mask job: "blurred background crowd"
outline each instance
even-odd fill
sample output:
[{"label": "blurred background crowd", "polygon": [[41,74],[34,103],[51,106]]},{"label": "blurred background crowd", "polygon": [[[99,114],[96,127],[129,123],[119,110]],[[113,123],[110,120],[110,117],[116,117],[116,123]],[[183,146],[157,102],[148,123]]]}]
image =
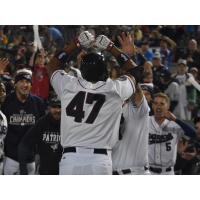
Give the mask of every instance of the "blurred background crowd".
[{"label": "blurred background crowd", "polygon": [[[123,33],[131,33],[131,41],[135,51],[130,55],[139,67],[140,65],[144,70],[140,72],[143,73],[143,79],[141,84],[150,107],[152,99],[153,93],[160,92],[166,93],[170,99],[170,111],[174,113],[179,119],[189,121],[196,129],[197,136],[195,140],[188,140],[188,138],[182,138],[178,146],[178,152],[176,170],[176,174],[196,174],[200,173],[200,104],[200,49],[200,26],[190,25],[186,26],[154,25],[112,25],[108,26],[100,25],[61,26],[63,25],[51,26],[47,26],[43,25],[39,26],[39,34],[43,48],[39,51],[34,46],[34,42],[33,26],[10,26],[0,26],[0,58],[7,58],[9,61],[5,71],[0,68],[0,82],[5,85],[6,96],[14,90],[14,82],[16,71],[23,68],[29,68],[32,72],[32,84],[31,93],[43,99],[46,104],[48,104],[49,97],[53,95],[53,90],[49,83],[49,78],[45,67],[56,51],[61,49],[81,32],[87,30],[96,35],[103,34],[110,38],[117,46],[121,48],[121,44],[117,37]],[[79,66],[82,51],[77,51],[70,57],[70,61],[67,63],[66,68],[78,68]],[[115,58],[110,55],[105,55],[109,67],[116,70],[110,70],[112,77],[116,75],[112,73],[120,74],[120,68]]]}]

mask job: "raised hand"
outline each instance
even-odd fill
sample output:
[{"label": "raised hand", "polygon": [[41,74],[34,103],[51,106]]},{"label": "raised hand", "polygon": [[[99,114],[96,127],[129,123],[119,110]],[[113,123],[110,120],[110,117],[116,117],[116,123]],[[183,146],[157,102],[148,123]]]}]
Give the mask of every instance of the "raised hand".
[{"label": "raised hand", "polygon": [[1,74],[4,73],[5,69],[9,63],[9,62],[8,58],[0,58],[0,72]]},{"label": "raised hand", "polygon": [[113,43],[109,38],[104,35],[99,35],[96,39],[95,45],[98,49],[102,51],[103,50],[109,50],[109,48],[111,48],[113,44]]},{"label": "raised hand", "polygon": [[133,36],[129,33],[122,32],[121,36],[119,36],[117,37],[120,43],[122,51],[125,53],[126,53],[131,56],[134,54],[135,54],[136,50],[134,43],[134,40]]},{"label": "raised hand", "polygon": [[164,114],[165,116],[165,118],[171,121],[175,121],[176,120],[176,116],[172,113],[169,111],[168,111]]},{"label": "raised hand", "polygon": [[79,45],[84,48],[89,48],[93,46],[94,44],[95,39],[93,35],[89,32],[87,31],[85,31],[81,33],[80,34],[78,37],[78,45]]}]

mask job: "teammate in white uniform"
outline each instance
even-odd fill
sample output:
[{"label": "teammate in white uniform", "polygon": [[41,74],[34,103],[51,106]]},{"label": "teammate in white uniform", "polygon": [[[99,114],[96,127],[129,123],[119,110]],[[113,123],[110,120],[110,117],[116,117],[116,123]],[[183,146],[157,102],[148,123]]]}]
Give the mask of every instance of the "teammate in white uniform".
[{"label": "teammate in white uniform", "polygon": [[[79,37],[78,45],[72,44],[66,49],[53,58],[48,67],[49,73],[51,77],[51,83],[55,91],[61,100],[61,144],[64,149],[63,155],[60,164],[60,174],[112,174],[112,169],[111,150],[117,141],[123,102],[133,94],[134,90],[134,81],[131,77],[125,76],[114,81],[107,77],[107,70],[102,55],[90,53],[83,58],[80,69],[83,77],[76,77],[68,75],[64,70],[57,70],[64,56],[78,46],[89,47],[94,43],[94,38],[89,32],[85,31]],[[113,44],[106,36],[99,36],[96,40],[96,46],[102,50],[108,50],[115,55],[123,57],[120,61],[124,62],[124,66],[128,67],[129,64],[132,68],[132,61],[118,49]]]},{"label": "teammate in white uniform", "polygon": [[123,107],[124,125],[124,131],[122,134],[122,139],[117,143],[113,149],[112,157],[113,163],[113,175],[126,174],[149,174],[148,167],[148,152],[149,122],[149,107],[146,98],[145,98],[141,89],[138,84],[136,88],[136,93],[126,103]]},{"label": "teammate in white uniform", "polygon": [[179,139],[184,133],[190,137],[195,137],[195,130],[188,125],[181,121],[176,118],[173,114],[168,111],[169,107],[169,99],[164,93],[159,93],[155,95],[153,102],[153,107],[154,115],[150,117],[149,124],[149,163],[150,167],[149,167],[151,174],[157,174],[174,175],[174,166],[176,161],[177,149],[177,144]]}]

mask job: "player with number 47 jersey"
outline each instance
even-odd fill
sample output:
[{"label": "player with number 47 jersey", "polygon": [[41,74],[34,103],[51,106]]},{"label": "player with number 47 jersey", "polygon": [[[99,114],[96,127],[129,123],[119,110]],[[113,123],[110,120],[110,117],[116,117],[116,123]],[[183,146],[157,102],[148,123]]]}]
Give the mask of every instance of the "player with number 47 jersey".
[{"label": "player with number 47 jersey", "polygon": [[111,150],[119,138],[118,132],[122,111],[122,104],[127,99],[135,92],[134,79],[131,75],[124,76],[113,81],[108,76],[107,66],[104,57],[101,53],[91,52],[84,56],[80,64],[81,77],[75,77],[68,74],[63,70],[59,70],[58,66],[71,51],[77,47],[89,48],[94,45],[98,48],[96,49],[109,51],[121,61],[123,67],[130,68],[134,67],[130,58],[124,54],[104,35],[98,36],[95,41],[94,38],[89,32],[85,31],[78,38],[78,44],[71,43],[65,51],[60,53],[53,58],[49,65],[48,70],[51,77],[51,83],[54,89],[61,101],[61,144],[63,148],[63,155],[60,164],[60,174],[112,174],[112,167]]},{"label": "player with number 47 jersey", "polygon": [[55,90],[61,99],[62,104],[61,133],[61,144],[63,147],[72,146],[84,146],[90,148],[100,148],[111,149],[118,140],[118,133],[122,110],[122,105],[124,100],[129,98],[133,91],[132,84],[130,83],[130,79],[126,77],[122,80],[121,78],[115,81],[108,78],[106,82],[100,81],[95,84],[92,84],[81,78],[77,78],[69,75],[63,71],[59,70],[52,75],[51,82]]}]

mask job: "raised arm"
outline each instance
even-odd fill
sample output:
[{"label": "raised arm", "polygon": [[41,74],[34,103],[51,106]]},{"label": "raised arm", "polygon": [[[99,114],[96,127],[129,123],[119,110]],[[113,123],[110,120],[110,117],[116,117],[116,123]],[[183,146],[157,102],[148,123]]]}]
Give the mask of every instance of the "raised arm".
[{"label": "raised arm", "polygon": [[165,113],[165,116],[168,120],[173,121],[179,125],[183,130],[185,135],[191,138],[192,138],[196,137],[196,133],[195,129],[186,123],[181,120],[177,119],[175,115],[168,111]]},{"label": "raised arm", "polygon": [[93,45],[94,41],[94,37],[90,32],[86,31],[83,31],[79,36],[77,40],[70,41],[72,42],[64,48],[63,51],[57,52],[53,58],[50,61],[47,66],[47,69],[49,77],[51,77],[51,76],[56,70],[61,69],[68,60],[69,59],[69,55],[76,49],[81,47],[85,48],[89,48]]},{"label": "raised arm", "polygon": [[9,63],[9,60],[6,58],[0,58],[0,74],[4,74],[6,68]]},{"label": "raised arm", "polygon": [[[116,58],[119,63],[120,67],[126,72],[127,72],[131,69],[135,67],[136,67],[136,65],[133,61],[129,56],[128,54],[124,52],[120,49],[116,47],[112,41],[104,35],[100,35],[96,38],[96,42],[95,44],[98,49],[102,51],[105,50],[109,52]],[[131,51],[130,49],[129,53]],[[127,48],[128,50],[128,47]]]}]

